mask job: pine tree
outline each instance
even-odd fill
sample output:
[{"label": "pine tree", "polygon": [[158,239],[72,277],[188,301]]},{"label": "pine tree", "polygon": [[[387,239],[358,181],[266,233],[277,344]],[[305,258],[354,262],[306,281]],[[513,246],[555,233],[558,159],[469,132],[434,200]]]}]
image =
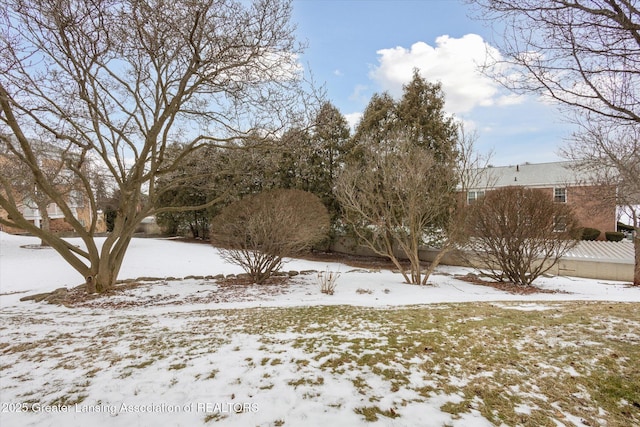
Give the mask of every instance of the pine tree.
[{"label": "pine tree", "polygon": [[[349,159],[337,183],[337,196],[343,207],[346,221],[360,241],[378,254],[389,257],[402,272],[408,283],[425,284],[437,261],[423,274],[419,253],[420,247],[428,243],[439,243],[445,251],[452,246],[452,228],[456,211],[456,189],[461,171],[458,167],[458,147],[461,141],[457,123],[444,111],[445,100],[440,84],[427,82],[416,70],[411,81],[404,88],[403,96],[397,102],[387,93],[373,95],[356,130]],[[398,247],[411,262],[410,272],[405,272],[396,255]]]}]

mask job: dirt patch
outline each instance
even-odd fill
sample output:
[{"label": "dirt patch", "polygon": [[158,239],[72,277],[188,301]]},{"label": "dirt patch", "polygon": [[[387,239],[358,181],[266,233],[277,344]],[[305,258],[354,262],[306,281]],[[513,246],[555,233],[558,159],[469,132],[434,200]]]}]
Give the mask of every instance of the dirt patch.
[{"label": "dirt patch", "polygon": [[483,279],[475,274],[470,273],[465,275],[454,275],[455,278],[466,282],[478,285],[491,287],[509,293],[519,295],[528,295],[540,293],[547,293],[551,294],[564,293],[568,293],[563,291],[543,289],[533,285],[527,286],[521,286],[508,282],[497,282]]},{"label": "dirt patch", "polygon": [[285,276],[274,276],[267,279],[264,284],[256,285],[250,277],[243,275],[234,276],[226,277],[223,279],[215,280],[218,285],[229,287],[243,287],[254,286],[258,287],[265,286],[279,286],[286,285],[290,278],[291,277]]},{"label": "dirt patch", "polygon": [[[299,256],[299,258],[319,262],[329,262],[342,263],[352,267],[373,270],[384,269],[395,270],[396,266],[391,261],[386,258],[380,257],[360,256],[334,252],[314,252]],[[401,261],[400,265],[409,267],[410,263],[407,261]]]},{"label": "dirt patch", "polygon": [[24,249],[52,249],[52,247],[48,245],[34,244],[31,244],[27,245],[21,245],[20,247]]},{"label": "dirt patch", "polygon": [[61,305],[71,308],[103,308],[116,309],[140,307],[194,304],[212,304],[243,301],[253,301],[267,299],[289,293],[293,285],[300,285],[301,282],[287,275],[270,278],[265,284],[259,285],[253,283],[249,278],[241,276],[234,276],[212,280],[204,280],[198,283],[199,289],[189,294],[179,293],[161,293],[159,288],[168,285],[168,281],[164,280],[148,281],[135,281],[119,284],[109,291],[99,294],[88,294],[84,285],[72,289],[60,288],[53,292],[28,296],[21,299],[25,301],[46,302],[52,304]]}]

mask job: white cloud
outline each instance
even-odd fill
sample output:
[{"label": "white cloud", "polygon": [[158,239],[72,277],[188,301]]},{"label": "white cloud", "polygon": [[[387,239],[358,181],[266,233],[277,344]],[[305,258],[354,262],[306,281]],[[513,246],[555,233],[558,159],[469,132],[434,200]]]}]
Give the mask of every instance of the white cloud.
[{"label": "white cloud", "polygon": [[500,106],[507,106],[520,104],[525,101],[525,96],[517,94],[509,94],[505,95],[495,98],[495,105]]},{"label": "white cloud", "polygon": [[355,112],[353,113],[345,114],[344,116],[346,120],[352,131],[354,131],[357,125],[361,119],[364,113],[360,112]]},{"label": "white cloud", "polygon": [[361,102],[365,103],[368,102],[368,98],[366,92],[369,88],[365,85],[357,84],[354,89],[352,93],[349,97],[349,100]]},{"label": "white cloud", "polygon": [[458,123],[462,125],[467,135],[471,135],[472,134],[478,130],[478,123],[472,119],[457,117],[456,120]]},{"label": "white cloud", "polygon": [[422,42],[414,43],[410,49],[400,47],[378,50],[379,64],[371,70],[370,77],[393,96],[401,96],[402,86],[410,81],[415,68],[419,69],[421,75],[430,81],[441,81],[445,95],[447,112],[456,113],[466,113],[478,106],[509,105],[522,102],[522,98],[504,94],[496,82],[481,73],[478,68],[485,63],[488,55],[494,58],[500,57],[497,50],[484,41],[480,35],[468,34],[460,38],[454,38],[444,35],[437,38],[434,47]]}]

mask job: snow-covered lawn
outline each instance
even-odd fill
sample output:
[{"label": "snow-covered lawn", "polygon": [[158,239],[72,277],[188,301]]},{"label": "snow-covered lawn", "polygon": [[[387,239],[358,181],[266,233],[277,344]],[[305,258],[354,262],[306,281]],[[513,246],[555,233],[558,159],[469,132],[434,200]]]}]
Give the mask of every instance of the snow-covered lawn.
[{"label": "snow-covered lawn", "polygon": [[[237,287],[222,284],[205,277],[242,272],[238,267],[223,263],[212,246],[168,240],[133,239],[120,276],[124,279],[156,278],[112,296],[88,300],[77,308],[18,300],[25,295],[78,286],[83,280],[51,249],[25,249],[37,239],[0,234],[0,426],[129,426],[174,425],[277,426],[430,425],[438,426],[533,425],[552,421],[558,425],[591,425],[601,423],[639,422],[640,390],[625,386],[625,381],[640,382],[640,374],[634,369],[640,358],[640,290],[621,283],[571,278],[543,278],[535,283],[541,289],[558,292],[517,295],[459,280],[469,269],[441,266],[425,288],[403,284],[401,275],[387,271],[367,271],[342,264],[292,260],[285,267],[292,271],[340,271],[335,295],[322,295],[313,272],[295,276],[285,285]],[[600,395],[596,383],[615,389],[613,402]]]}]

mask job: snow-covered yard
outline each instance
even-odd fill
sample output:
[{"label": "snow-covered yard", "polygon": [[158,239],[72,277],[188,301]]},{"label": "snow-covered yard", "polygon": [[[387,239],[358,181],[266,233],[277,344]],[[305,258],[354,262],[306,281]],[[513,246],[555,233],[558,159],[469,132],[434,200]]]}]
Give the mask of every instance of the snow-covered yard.
[{"label": "snow-covered yard", "polygon": [[[594,300],[640,302],[640,288],[631,288],[624,283],[565,277],[540,278],[535,284],[542,289],[565,293],[547,293],[530,296],[514,295],[488,287],[480,287],[451,277],[466,274],[472,270],[466,268],[441,266],[430,280],[433,286],[421,287],[405,285],[400,275],[385,270],[375,271],[354,268],[343,264],[325,263],[302,260],[290,260],[285,266],[286,270],[304,271],[311,270],[323,271],[328,270],[340,272],[336,294],[330,297],[319,292],[315,275],[310,274],[288,287],[286,293],[273,298],[262,297],[240,303],[234,301],[189,309],[207,309],[276,306],[325,305],[400,306],[410,304],[512,300]],[[25,306],[17,301],[26,294],[51,291],[60,287],[76,287],[84,280],[51,249],[29,249],[21,247],[39,243],[38,239],[0,233],[0,306]],[[120,279],[213,276],[220,274],[239,274],[243,272],[239,267],[223,262],[214,247],[204,244],[189,244],[181,241],[137,238],[133,239],[120,274]],[[184,280],[163,282],[137,290],[142,295],[149,291],[153,296],[184,295],[215,291],[215,285],[198,280]],[[80,246],[81,240],[69,239]],[[358,288],[371,292],[357,293]]]},{"label": "snow-covered yard", "polygon": [[[183,425],[274,426],[432,425],[437,426],[534,425],[538,419],[562,425],[589,425],[593,423],[639,422],[640,390],[631,388],[613,403],[603,401],[589,384],[599,378],[597,366],[609,366],[623,378],[638,379],[627,371],[640,355],[640,290],[622,283],[570,278],[540,278],[535,285],[548,292],[522,296],[459,280],[469,269],[441,266],[425,288],[403,284],[399,274],[303,260],[290,260],[285,268],[303,272],[282,285],[237,287],[219,283],[207,276],[242,272],[238,267],[223,263],[212,246],[168,240],[133,239],[120,278],[154,278],[110,296],[88,300],[76,308],[18,300],[25,295],[78,286],[83,280],[51,249],[25,249],[37,239],[0,233],[0,426],[81,426]],[[314,271],[340,271],[335,295],[321,294]]]}]

